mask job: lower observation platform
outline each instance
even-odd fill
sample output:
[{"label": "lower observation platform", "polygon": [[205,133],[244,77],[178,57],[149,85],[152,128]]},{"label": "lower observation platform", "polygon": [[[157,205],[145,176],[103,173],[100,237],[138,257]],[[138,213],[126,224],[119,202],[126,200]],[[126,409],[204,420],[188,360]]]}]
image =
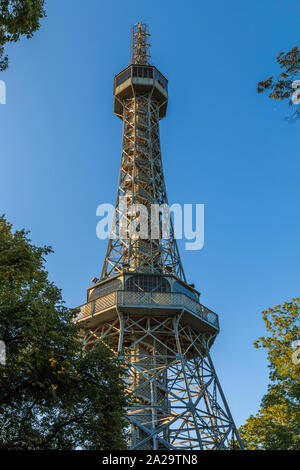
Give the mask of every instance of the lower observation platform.
[{"label": "lower observation platform", "polygon": [[[82,324],[86,327],[93,328],[101,323],[110,321],[117,317],[119,313],[133,315],[137,317],[141,316],[170,317],[181,314],[181,321],[190,326],[196,332],[200,332],[205,334],[213,340],[219,332],[219,324],[218,315],[197,301],[194,292],[190,291],[195,298],[190,297],[187,285],[183,286],[187,293],[179,292],[149,292],[126,290],[121,289],[128,284],[128,278],[120,277],[97,284],[95,287],[88,289],[87,303],[75,309],[77,311],[76,322]],[[169,285],[173,287],[175,284],[168,279],[156,276],[147,276],[143,275],[143,281],[145,284],[145,279],[150,277],[152,284],[158,285],[157,280],[162,280]],[[135,284],[131,280],[130,287],[136,287],[137,283],[137,276],[130,275],[130,279],[134,278]]]},{"label": "lower observation platform", "polygon": [[126,417],[130,431],[129,450],[224,450],[229,448],[233,438],[239,439],[237,431],[210,357],[210,349],[219,331],[218,315],[200,303],[200,294],[192,284],[187,284],[172,274],[156,274],[126,270],[123,273],[96,283],[87,290],[87,302],[75,310],[77,315],[75,320],[81,327],[82,339],[85,349],[92,349],[99,340],[121,357],[128,372],[126,379],[127,389],[133,399],[126,413]]}]

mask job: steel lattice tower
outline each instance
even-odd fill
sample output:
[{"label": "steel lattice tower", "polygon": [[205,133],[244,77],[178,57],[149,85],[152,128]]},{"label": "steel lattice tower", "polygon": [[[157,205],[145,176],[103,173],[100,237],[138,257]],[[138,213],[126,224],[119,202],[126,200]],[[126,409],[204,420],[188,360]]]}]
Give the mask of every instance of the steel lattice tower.
[{"label": "steel lattice tower", "polygon": [[[127,413],[131,434],[130,449],[212,449],[221,450],[231,448],[233,441],[238,449],[243,447],[214,368],[209,351],[219,331],[218,316],[199,302],[199,293],[192,284],[187,284],[181,262],[172,224],[168,236],[164,235],[162,228],[162,212],[159,213],[157,238],[150,237],[149,233],[131,238],[130,227],[140,219],[139,205],[146,207],[146,216],[150,216],[152,205],[163,206],[168,203],[162,165],[159,129],[159,122],[166,114],[168,98],[168,81],[150,62],[147,25],[139,23],[132,30],[132,63],[114,78],[114,113],[123,120],[123,132],[121,166],[113,226],[100,279],[93,279],[94,285],[87,290],[87,302],[79,308],[78,320],[83,326],[85,346],[90,348],[101,339],[123,357],[129,369],[128,387],[135,401]],[[120,201],[127,202],[126,212]]]}]

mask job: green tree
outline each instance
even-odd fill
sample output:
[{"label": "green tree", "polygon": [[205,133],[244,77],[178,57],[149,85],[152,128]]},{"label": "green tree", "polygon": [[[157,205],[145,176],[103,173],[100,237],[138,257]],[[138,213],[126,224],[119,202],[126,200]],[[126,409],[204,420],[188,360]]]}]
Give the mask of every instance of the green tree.
[{"label": "green tree", "polygon": [[263,397],[259,411],[255,416],[251,415],[243,426],[239,430],[246,447],[252,450],[260,449],[271,450],[291,450],[300,449],[300,348],[300,334],[299,330],[300,308],[300,299],[296,298],[263,312],[263,318],[269,334],[258,339],[254,344],[256,348],[263,348],[267,350],[270,373],[270,383],[267,394]]},{"label": "green tree", "polygon": [[[276,60],[282,70],[278,77],[270,76],[268,79],[258,82],[257,87],[258,94],[259,93],[267,92],[269,97],[276,100],[288,100],[289,104],[293,105],[292,97],[296,90],[292,85],[295,80],[296,80],[300,70],[300,52],[297,46],[296,46],[286,53],[282,51],[277,56]],[[294,114],[290,117],[300,117],[300,106],[298,105]],[[296,97],[298,99],[298,92]]]},{"label": "green tree", "polygon": [[44,7],[45,3],[45,0],[0,0],[0,71],[5,70],[8,66],[8,57],[4,51],[5,45],[10,42],[17,42],[23,35],[30,39],[35,32],[40,28],[40,19],[46,15]]},{"label": "green tree", "polygon": [[0,449],[73,449],[77,446],[87,449],[121,449],[125,447],[125,431],[124,408],[127,403],[124,387],[123,365],[113,356],[108,348],[99,343],[92,349],[84,352],[80,338],[80,326],[74,323],[75,312],[65,307],[62,300],[61,291],[48,279],[45,267],[45,258],[52,250],[48,247],[37,247],[31,244],[26,231],[14,231],[3,215],[0,219],[0,339],[6,343],[6,365],[0,365]]}]

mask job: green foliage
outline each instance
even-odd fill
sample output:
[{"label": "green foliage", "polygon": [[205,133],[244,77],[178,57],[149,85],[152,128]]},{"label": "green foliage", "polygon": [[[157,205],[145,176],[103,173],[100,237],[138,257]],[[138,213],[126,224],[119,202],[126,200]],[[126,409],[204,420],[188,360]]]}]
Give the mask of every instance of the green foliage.
[{"label": "green foliage", "polygon": [[[276,79],[272,76],[265,80],[261,81],[257,84],[257,89],[258,93],[267,92],[269,97],[276,100],[289,100],[290,106],[292,102],[291,98],[294,91],[296,90],[291,87],[300,69],[300,52],[297,45],[288,52],[280,52],[276,59],[277,62],[282,70],[281,74]],[[288,119],[299,118],[300,116],[300,106],[298,105],[294,114]]]},{"label": "green foliage", "polygon": [[286,302],[282,305],[278,305],[263,312],[263,318],[269,335],[259,338],[254,344],[256,348],[266,348],[269,362],[270,376],[270,383],[267,394],[263,397],[260,408],[256,416],[251,415],[245,424],[239,430],[246,447],[252,450],[260,449],[275,450],[291,450],[300,449],[300,365],[297,360],[293,343],[300,339],[299,323],[300,315],[300,298],[295,298],[290,302]]},{"label": "green foliage", "polygon": [[40,28],[40,19],[46,16],[44,7],[45,3],[45,0],[0,0],[0,71],[5,70],[8,66],[8,59],[7,55],[4,55],[4,47],[6,43],[18,41],[22,35],[26,36],[27,38],[31,38],[35,32]]},{"label": "green foliage", "polygon": [[88,449],[120,449],[125,447],[125,433],[124,408],[128,402],[124,390],[123,366],[104,345],[98,343],[92,350],[84,351],[80,339],[80,327],[74,323],[74,312],[64,306],[60,290],[48,280],[47,273],[44,266],[45,258],[52,250],[48,247],[37,247],[31,244],[24,230],[12,232],[12,227],[2,215],[0,219],[0,339],[5,341],[7,350],[7,365],[0,365],[0,449],[72,449],[78,446]]},{"label": "green foliage", "polygon": [[280,52],[276,59],[280,67],[283,71],[276,80],[272,75],[266,80],[258,82],[257,89],[258,93],[269,92],[269,97],[275,99],[286,99],[290,98],[293,91],[292,87],[291,87],[296,75],[300,69],[300,52],[297,46],[290,51],[286,53]]}]

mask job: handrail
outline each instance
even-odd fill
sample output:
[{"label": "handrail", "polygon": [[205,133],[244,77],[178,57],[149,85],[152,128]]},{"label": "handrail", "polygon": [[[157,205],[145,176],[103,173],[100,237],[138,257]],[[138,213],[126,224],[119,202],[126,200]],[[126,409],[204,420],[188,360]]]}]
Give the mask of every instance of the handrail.
[{"label": "handrail", "polygon": [[215,327],[219,328],[218,315],[214,312],[203,305],[197,302],[185,294],[176,292],[166,292],[162,293],[158,292],[139,292],[120,290],[116,290],[84,305],[80,307],[80,313],[77,318],[77,320],[82,319],[89,316],[93,316],[95,313],[103,311],[116,305],[119,307],[130,306],[141,306],[152,305],[163,306],[167,308],[176,307],[185,308],[195,314],[200,318],[211,324]]}]

